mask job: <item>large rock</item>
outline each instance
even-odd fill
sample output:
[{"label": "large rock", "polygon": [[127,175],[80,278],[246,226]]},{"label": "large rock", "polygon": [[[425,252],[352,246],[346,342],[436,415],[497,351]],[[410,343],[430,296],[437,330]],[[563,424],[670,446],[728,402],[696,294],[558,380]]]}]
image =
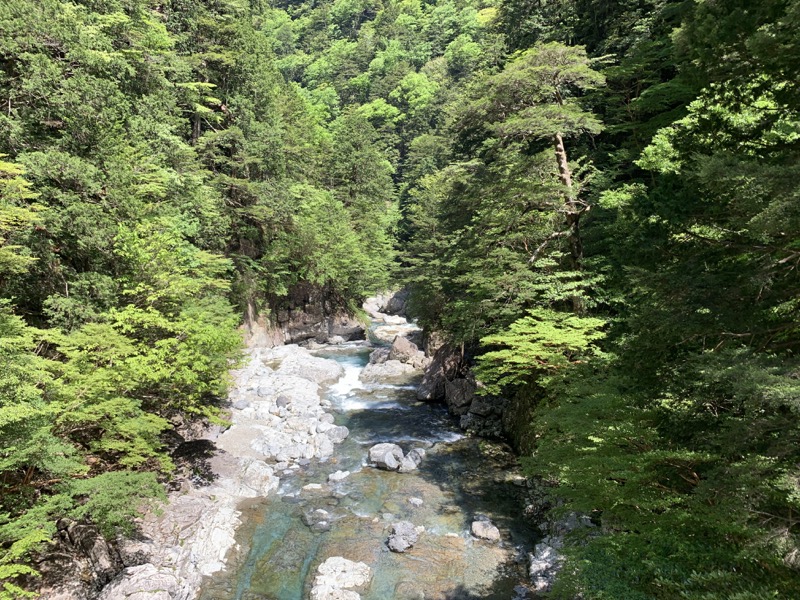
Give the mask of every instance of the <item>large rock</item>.
[{"label": "large rock", "polygon": [[490,520],[486,519],[480,519],[473,521],[471,527],[471,531],[474,536],[478,538],[493,542],[498,542],[501,537],[498,528],[492,524]]},{"label": "large rock", "polygon": [[390,360],[398,360],[402,362],[407,362],[411,361],[419,350],[415,344],[410,341],[407,337],[401,336],[396,336],[393,341],[388,358]]},{"label": "large rock", "polygon": [[417,469],[419,465],[422,461],[425,455],[425,450],[421,448],[415,448],[410,451],[401,461],[398,471],[402,473],[410,472]]},{"label": "large rock", "polygon": [[369,462],[378,468],[385,470],[398,471],[402,473],[406,473],[417,469],[425,455],[425,450],[421,448],[412,449],[407,455],[404,455],[402,448],[396,444],[390,443],[380,443],[370,448],[369,453]]},{"label": "large rock", "polygon": [[372,577],[372,572],[369,566],[362,562],[356,562],[340,557],[330,557],[318,567],[317,574],[310,596],[310,600],[360,600],[360,595],[352,589],[367,586]]},{"label": "large rock", "polygon": [[419,538],[419,534],[425,529],[416,527],[411,523],[406,521],[403,521],[393,524],[390,536],[387,541],[387,545],[392,552],[403,553],[412,548]]},{"label": "large rock", "polygon": [[270,360],[281,360],[280,365],[277,371],[280,375],[289,375],[303,378],[318,384],[335,383],[344,373],[343,367],[335,361],[314,356],[306,349],[293,344],[273,349],[268,355]]},{"label": "large rock", "polygon": [[388,355],[388,360],[397,360],[404,363],[412,365],[413,367],[421,369],[428,365],[430,361],[420,349],[411,341],[405,336],[398,335],[394,339]]},{"label": "large rock", "polygon": [[360,380],[366,383],[381,383],[410,384],[419,378],[419,370],[408,364],[395,360],[389,360],[380,364],[369,364],[364,368],[359,376]]},{"label": "large rock", "polygon": [[381,469],[394,471],[399,469],[404,458],[404,454],[402,448],[396,444],[388,443],[381,443],[371,447],[369,451],[369,462],[377,467]]},{"label": "large rock", "polygon": [[452,381],[445,381],[445,400],[451,414],[458,416],[463,415],[470,411],[470,407],[475,399],[475,393],[477,386],[473,379],[460,378]]},{"label": "large rock", "polygon": [[390,348],[377,348],[371,352],[369,359],[369,364],[382,364],[386,362],[389,358],[390,352]]},{"label": "large rock", "polygon": [[456,378],[462,361],[461,352],[448,345],[444,345],[438,349],[431,362],[427,367],[422,380],[417,389],[417,396],[418,400],[435,401],[444,399],[446,395],[445,382]]}]

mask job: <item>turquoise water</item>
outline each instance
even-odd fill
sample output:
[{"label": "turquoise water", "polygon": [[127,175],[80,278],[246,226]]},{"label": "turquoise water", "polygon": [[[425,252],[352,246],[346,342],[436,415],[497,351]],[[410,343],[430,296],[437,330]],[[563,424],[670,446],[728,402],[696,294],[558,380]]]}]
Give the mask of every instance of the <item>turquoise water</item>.
[{"label": "turquoise water", "polygon": [[[532,533],[519,518],[522,490],[509,482],[509,473],[515,469],[513,456],[495,445],[463,437],[444,407],[417,402],[412,386],[362,385],[356,375],[367,362],[371,348],[348,346],[327,349],[316,354],[339,361],[345,368],[345,376],[329,390],[338,424],[347,426],[352,432],[327,462],[313,461],[294,474],[284,477],[278,495],[246,505],[238,539],[241,549],[226,572],[208,580],[200,596],[204,600],[300,600],[307,597],[318,565],[332,555],[366,562],[373,568],[373,582],[362,593],[363,600],[416,599],[525,598],[519,585],[524,579],[523,550],[532,546]],[[369,447],[384,440],[400,444],[406,452],[414,447],[424,447],[428,454],[417,472],[405,474],[381,471],[364,465]],[[403,519],[426,528],[418,543],[406,554],[390,553],[385,545],[390,524]],[[490,544],[470,537],[469,527],[475,514],[489,515],[505,536],[502,544]],[[303,515],[320,507],[332,514],[330,531],[314,532],[302,522]],[[303,491],[307,483],[326,483],[328,475],[338,470],[351,470],[350,477],[322,491]],[[424,500],[420,508],[409,503],[411,497]]]}]

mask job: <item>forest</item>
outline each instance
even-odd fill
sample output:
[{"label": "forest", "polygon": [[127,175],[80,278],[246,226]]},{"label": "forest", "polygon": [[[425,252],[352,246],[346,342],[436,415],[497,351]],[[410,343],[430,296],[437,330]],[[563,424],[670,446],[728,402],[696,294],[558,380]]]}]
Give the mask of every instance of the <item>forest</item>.
[{"label": "forest", "polygon": [[800,596],[800,221],[800,0],[108,0],[5,0],[0,8],[0,600],[29,597],[33,557],[46,548],[60,518],[89,519],[110,537],[130,532],[135,514],[160,502],[174,468],[165,441],[169,431],[196,420],[221,422],[229,371],[240,358],[242,342],[238,327],[249,306],[269,316],[299,289],[314,288],[337,308],[356,313],[365,296],[399,282],[410,288],[413,317],[464,350],[487,396],[525,398],[532,407],[523,459],[528,473],[550,486],[554,512],[587,514],[597,526],[572,537],[552,598],[746,600]]}]

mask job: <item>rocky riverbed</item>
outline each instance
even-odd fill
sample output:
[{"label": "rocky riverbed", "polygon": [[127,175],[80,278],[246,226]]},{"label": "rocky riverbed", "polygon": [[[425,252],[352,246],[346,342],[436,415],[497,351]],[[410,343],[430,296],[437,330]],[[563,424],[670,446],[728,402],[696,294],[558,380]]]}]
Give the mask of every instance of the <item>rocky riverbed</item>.
[{"label": "rocky riverbed", "polygon": [[[164,513],[143,518],[138,538],[122,543],[119,554],[126,569],[98,596],[104,600],[293,600],[346,598],[350,600],[484,598],[525,598],[548,586],[558,562],[558,535],[535,545],[537,535],[519,515],[530,493],[528,481],[518,473],[515,455],[504,444],[462,436],[458,416],[483,412],[474,395],[474,383],[461,384],[454,351],[446,349],[435,356],[436,345],[429,340],[426,354],[420,330],[403,318],[380,310],[398,303],[389,296],[364,305],[374,322],[367,341],[304,344],[250,349],[245,367],[233,373],[229,427],[212,429],[204,435],[211,450],[204,468],[172,494]],[[448,396],[447,405],[418,401],[431,390]],[[456,387],[468,401],[459,407]]]},{"label": "rocky riverbed", "polygon": [[121,555],[135,565],[126,568],[122,575],[104,589],[100,597],[104,600],[138,599],[159,600],[188,600],[197,596],[203,578],[224,569],[228,556],[236,550],[236,532],[242,522],[242,500],[268,496],[279,488],[281,479],[310,461],[330,458],[336,445],[349,435],[347,428],[335,425],[330,403],[323,396],[323,386],[335,383],[343,374],[343,368],[334,361],[313,356],[309,351],[296,345],[250,349],[245,367],[232,373],[234,381],[231,396],[230,426],[223,431],[214,430],[207,433],[217,447],[207,465],[214,476],[209,480],[185,481],[181,490],[170,494],[169,503],[161,516],[152,514],[141,522],[140,536],[121,545]]}]

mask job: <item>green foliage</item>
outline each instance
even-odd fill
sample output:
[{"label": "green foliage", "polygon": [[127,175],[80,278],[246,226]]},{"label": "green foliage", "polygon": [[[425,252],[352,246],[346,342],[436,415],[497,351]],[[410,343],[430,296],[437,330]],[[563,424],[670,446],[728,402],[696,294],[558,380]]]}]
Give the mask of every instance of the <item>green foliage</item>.
[{"label": "green foliage", "polygon": [[31,189],[31,183],[24,178],[24,169],[19,165],[1,160],[5,156],[0,154],[0,276],[5,277],[9,275],[25,272],[34,258],[26,255],[24,246],[8,242],[22,229],[34,223],[37,219],[36,208],[29,202],[37,197]]},{"label": "green foliage", "polygon": [[95,520],[107,534],[128,529],[133,515],[161,493],[155,479],[171,469],[161,440],[174,418],[215,418],[241,343],[236,328],[243,308],[277,307],[311,288],[330,306],[354,308],[398,270],[412,288],[411,304],[421,324],[465,345],[489,391],[540,397],[528,438],[540,440],[529,469],[552,480],[562,510],[585,512],[602,527],[571,540],[554,598],[760,598],[797,596],[798,335],[800,64],[800,1],[582,0],[429,1],[205,2],[198,0],[86,2],[10,0],[0,4],[0,469],[0,598],[20,597],[19,577],[32,574],[25,560],[52,536],[59,516]]},{"label": "green foliage", "polygon": [[552,374],[573,364],[579,363],[588,358],[602,354],[596,343],[605,336],[601,330],[606,323],[600,318],[581,317],[568,313],[561,313],[544,309],[528,310],[529,315],[512,323],[507,331],[481,339],[481,345],[486,348],[501,347],[501,349],[488,351],[479,356],[476,374],[485,385],[486,393],[500,393],[503,387],[523,384],[538,379],[541,384],[548,380],[542,374]]},{"label": "green foliage", "polygon": [[156,478],[154,473],[136,473],[123,471],[105,473],[89,479],[77,480],[70,485],[68,492],[73,498],[78,498],[82,501],[70,513],[72,517],[77,519],[89,517],[98,524],[102,532],[109,536],[121,532],[130,534],[133,530],[133,519],[155,504],[157,500],[167,500],[163,488]]}]

